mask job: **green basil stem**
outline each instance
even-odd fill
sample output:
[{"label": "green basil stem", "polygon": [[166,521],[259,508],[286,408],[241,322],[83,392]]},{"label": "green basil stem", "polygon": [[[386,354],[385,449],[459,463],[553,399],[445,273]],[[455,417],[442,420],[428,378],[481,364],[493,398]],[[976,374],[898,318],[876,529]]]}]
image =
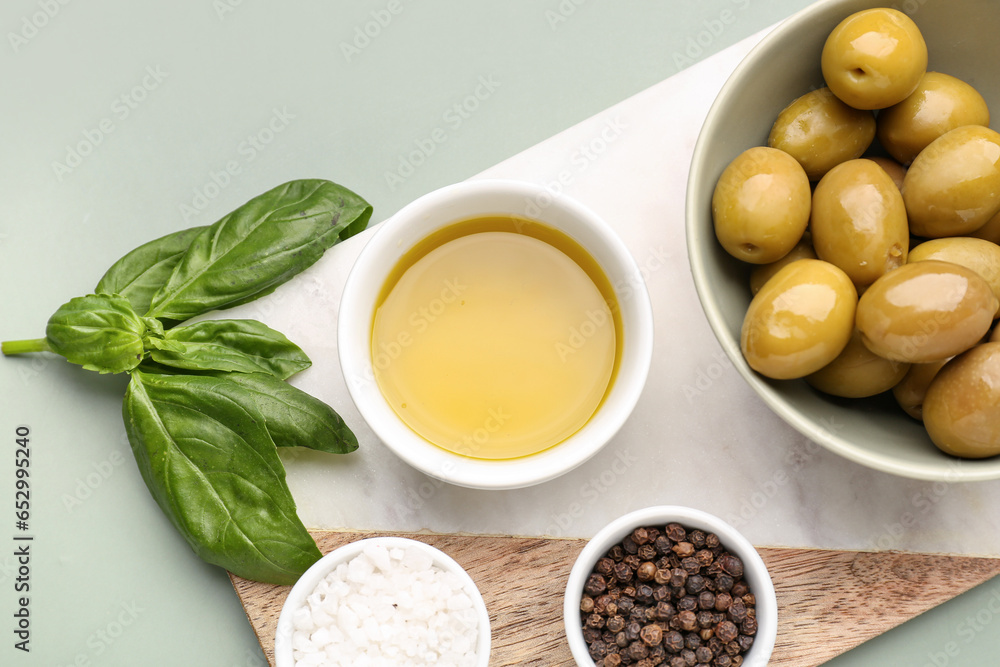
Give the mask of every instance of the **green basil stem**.
[{"label": "green basil stem", "polygon": [[6,356],[27,353],[49,351],[50,347],[46,338],[9,341],[0,342],[0,351]]}]

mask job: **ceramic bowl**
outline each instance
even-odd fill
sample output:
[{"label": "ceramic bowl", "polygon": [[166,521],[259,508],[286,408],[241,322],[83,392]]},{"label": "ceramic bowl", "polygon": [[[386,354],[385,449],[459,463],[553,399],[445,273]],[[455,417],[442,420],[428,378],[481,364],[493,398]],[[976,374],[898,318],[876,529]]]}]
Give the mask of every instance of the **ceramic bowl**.
[{"label": "ceramic bowl", "polygon": [[[339,314],[338,341],[341,365],[351,396],[360,413],[382,442],[407,463],[430,476],[460,486],[487,489],[511,489],[537,484],[564,474],[592,457],[615,435],[631,413],[644,386],[652,356],[653,324],[650,302],[641,274],[630,252],[608,223],[584,206],[566,195],[554,195],[542,186],[507,180],[475,180],[449,186],[419,198],[380,225],[358,257],[346,283]],[[622,320],[623,344],[617,375],[598,410],[582,428],[558,444],[538,454],[507,460],[487,460],[463,456],[436,446],[413,432],[390,407],[375,381],[371,344],[373,316],[380,291],[390,272],[403,255],[431,233],[458,221],[490,215],[510,215],[535,220],[558,230],[575,240],[598,262],[615,290]]]},{"label": "ceramic bowl", "polygon": [[472,599],[477,618],[476,664],[469,667],[486,667],[489,663],[491,640],[490,618],[484,601],[473,579],[456,561],[442,551],[423,542],[408,538],[386,536],[362,539],[342,546],[325,555],[308,569],[293,586],[284,603],[279,616],[275,638],[275,667],[295,667],[295,660],[293,654],[293,614],[305,605],[307,597],[313,593],[319,583],[340,564],[348,562],[364,552],[367,547],[376,545],[389,549],[416,549],[430,558],[432,563],[440,569],[454,574],[462,581],[464,592]]},{"label": "ceramic bowl", "polygon": [[[716,181],[727,164],[745,149],[766,144],[769,130],[779,112],[795,98],[824,84],[820,68],[820,52],[829,32],[850,13],[885,4],[870,0],[829,0],[818,2],[788,19],[764,37],[727,80],[707,116],[694,151],[687,190],[686,235],[692,274],[705,314],[720,343],[737,370],[772,410],[805,436],[848,459],[879,470],[911,478],[941,481],[968,481],[1000,478],[1000,457],[982,460],[960,460],[947,455],[934,446],[921,424],[905,415],[889,394],[862,401],[844,401],[822,395],[801,381],[773,381],[751,371],[740,351],[740,328],[751,297],[748,287],[748,269],[726,253],[715,239],[711,211],[711,198]],[[929,70],[944,72],[963,79],[978,89],[994,111],[1000,110],[1000,85],[996,76],[1000,46],[994,36],[1000,31],[1000,4],[983,0],[910,0],[893,5],[910,15],[924,34],[929,53]]]},{"label": "ceramic bowl", "polygon": [[654,506],[631,512],[611,522],[590,539],[573,565],[566,588],[563,614],[566,634],[573,657],[579,667],[594,667],[581,629],[583,620],[580,607],[584,586],[598,560],[625,537],[639,527],[655,526],[661,529],[668,524],[677,522],[689,530],[699,529],[707,533],[715,533],[728,551],[741,559],[744,566],[744,578],[755,597],[758,628],[753,645],[744,657],[743,667],[764,667],[768,662],[776,640],[778,618],[775,592],[770,575],[758,552],[744,536],[728,524],[714,515],[693,508],[680,506]]}]

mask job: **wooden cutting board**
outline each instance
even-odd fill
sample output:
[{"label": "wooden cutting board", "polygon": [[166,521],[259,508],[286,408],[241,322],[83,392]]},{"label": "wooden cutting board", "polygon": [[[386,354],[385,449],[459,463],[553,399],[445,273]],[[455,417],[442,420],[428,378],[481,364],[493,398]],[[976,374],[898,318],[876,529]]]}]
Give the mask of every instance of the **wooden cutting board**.
[{"label": "wooden cutting board", "polygon": [[[782,548],[759,548],[776,587],[779,612],[779,626],[776,646],[770,665],[781,667],[814,667],[1000,574],[1000,558],[992,558],[889,552],[854,552]],[[466,569],[478,585],[489,610],[492,629],[491,666],[573,666],[562,622],[562,598],[571,567],[587,541],[583,540],[489,536],[391,533],[421,540],[446,552]],[[267,658],[274,666],[274,636],[281,607],[291,587],[264,584],[229,575]],[[357,539],[390,533],[313,531],[314,536],[323,554]]]}]

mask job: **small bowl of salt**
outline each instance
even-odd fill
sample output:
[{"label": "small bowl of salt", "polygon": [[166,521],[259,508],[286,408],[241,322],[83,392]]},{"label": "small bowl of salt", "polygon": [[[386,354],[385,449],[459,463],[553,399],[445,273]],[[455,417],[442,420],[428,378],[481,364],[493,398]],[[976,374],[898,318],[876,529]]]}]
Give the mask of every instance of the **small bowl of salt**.
[{"label": "small bowl of salt", "polygon": [[276,667],[424,667],[486,667],[489,661],[491,638],[489,615],[480,592],[469,574],[447,554],[419,540],[396,537],[374,537],[353,542],[328,553],[307,570],[292,588],[280,613],[275,638]]}]

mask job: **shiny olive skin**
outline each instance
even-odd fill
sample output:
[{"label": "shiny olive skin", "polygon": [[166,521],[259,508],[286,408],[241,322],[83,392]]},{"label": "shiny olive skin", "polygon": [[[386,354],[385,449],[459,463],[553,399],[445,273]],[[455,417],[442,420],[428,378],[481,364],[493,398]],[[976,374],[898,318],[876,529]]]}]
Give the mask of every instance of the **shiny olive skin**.
[{"label": "shiny olive skin", "polygon": [[957,128],[946,133],[929,144],[915,159],[906,173],[902,193],[912,233],[917,236],[931,238],[965,235],[983,226],[1000,210],[1000,134],[989,128],[971,125]]},{"label": "shiny olive skin", "polygon": [[775,262],[756,266],[750,273],[750,288],[752,294],[756,294],[771,277],[787,264],[800,259],[816,259],[817,257],[812,245],[810,233],[806,232],[798,244],[783,257]]},{"label": "shiny olive skin", "polygon": [[779,150],[766,147],[754,147],[745,151],[729,164],[718,180],[713,194],[712,205],[714,226],[717,238],[728,253],[745,262],[756,264],[770,263],[784,257],[799,241],[808,223],[811,198],[809,181],[801,166],[789,155]]},{"label": "shiny olive skin", "polygon": [[892,391],[898,405],[910,416],[918,420],[923,420],[923,405],[927,390],[935,376],[950,358],[935,362],[911,364],[906,374],[900,382],[893,386]]},{"label": "shiny olive skin", "polygon": [[769,133],[768,146],[785,151],[797,160],[805,170],[810,180],[816,181],[837,164],[860,157],[872,143],[876,132],[875,116],[870,112],[854,109],[843,103],[827,88],[821,88],[805,94],[796,99],[779,114]]},{"label": "shiny olive skin", "polygon": [[877,136],[881,144],[892,157],[904,165],[909,165],[923,149],[936,139],[951,130],[966,125],[988,126],[990,121],[989,109],[981,94],[969,84],[955,77],[939,72],[927,72],[914,92],[903,101],[880,112],[877,121]]},{"label": "shiny olive skin", "polygon": [[907,374],[910,364],[888,360],[872,353],[864,344],[859,333],[855,331],[844,350],[832,362],[816,372],[805,377],[805,381],[816,389],[830,395],[846,398],[864,398],[876,395],[892,389]]},{"label": "shiny olive skin", "polygon": [[1000,246],[984,239],[969,237],[949,237],[926,241],[914,247],[910,252],[908,262],[914,262],[928,260],[938,260],[961,265],[974,271],[989,283],[995,296],[1000,300]]},{"label": "shiny olive skin", "polygon": [[896,186],[901,192],[906,171],[906,167],[891,158],[879,156],[872,156],[867,158],[882,167],[892,179]]},{"label": "shiny olive skin", "polygon": [[911,19],[901,12],[886,8],[877,8],[857,12],[849,16],[834,28],[825,42],[821,56],[821,67],[826,84],[838,98],[854,108],[870,110],[886,108],[901,102],[915,90],[926,71],[928,59],[927,46],[919,29]]},{"label": "shiny olive skin", "polygon": [[790,379],[803,377],[819,370],[831,362],[843,351],[852,333],[857,300],[855,287],[843,271],[829,263],[812,259],[800,259],[780,269],[753,298],[745,315],[741,333],[741,350],[750,367],[765,376],[776,379]]},{"label": "shiny olive skin", "polygon": [[875,354],[893,360],[914,363],[933,362],[961,353],[979,342],[989,329],[999,304],[988,283],[973,271],[963,266],[935,260],[928,260],[907,264],[884,275],[869,287],[859,299],[856,323],[865,343]]},{"label": "shiny olive skin", "polygon": [[1000,455],[1000,342],[990,342],[979,345],[950,361],[941,369],[928,388],[923,405],[923,422],[932,441],[943,451],[954,456],[977,459]]},{"label": "shiny olive skin", "polygon": [[858,159],[843,163],[830,170],[816,186],[813,196],[810,225],[813,245],[818,257],[843,269],[858,288],[869,285],[882,275],[906,263],[909,243],[909,230],[902,195],[887,172],[872,160]]}]

